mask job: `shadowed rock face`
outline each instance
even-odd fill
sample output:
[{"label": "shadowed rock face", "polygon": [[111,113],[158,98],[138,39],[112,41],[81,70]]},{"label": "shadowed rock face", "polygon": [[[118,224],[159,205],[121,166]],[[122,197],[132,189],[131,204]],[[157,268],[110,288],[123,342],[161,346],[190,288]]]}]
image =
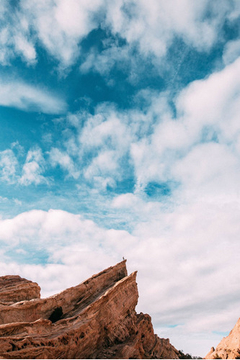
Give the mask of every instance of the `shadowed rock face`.
[{"label": "shadowed rock face", "polygon": [[[138,299],[138,293],[136,281],[136,272],[128,276],[125,261],[124,261],[101,272],[75,287],[70,288],[54,296],[44,299],[39,298],[40,288],[36,284],[21,278],[8,276],[0,278],[0,351],[0,358],[141,358],[178,358],[178,351],[170,344],[168,339],[160,339],[154,334],[150,316],[141,313],[137,314],[135,310]],[[12,283],[12,293],[15,285],[18,290],[18,297],[13,301],[14,297],[10,291],[10,278],[15,279]],[[32,290],[32,298],[30,301],[30,290],[26,292],[27,283]],[[7,301],[6,292],[10,293],[10,301]],[[22,294],[19,288],[22,283]],[[1,294],[5,294],[2,301]]]},{"label": "shadowed rock face", "polygon": [[231,331],[228,336],[223,338],[216,348],[216,350],[213,346],[210,351],[206,356],[205,358],[208,359],[214,359],[218,358],[227,359],[233,359],[240,358],[240,319],[239,319],[234,327]]}]

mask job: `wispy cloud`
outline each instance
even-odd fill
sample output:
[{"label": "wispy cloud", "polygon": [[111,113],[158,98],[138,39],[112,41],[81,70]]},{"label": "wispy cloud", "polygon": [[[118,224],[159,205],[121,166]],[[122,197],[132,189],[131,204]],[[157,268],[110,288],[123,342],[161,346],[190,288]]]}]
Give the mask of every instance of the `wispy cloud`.
[{"label": "wispy cloud", "polygon": [[40,148],[35,148],[37,149],[33,149],[29,150],[27,155],[25,164],[23,165],[21,178],[19,180],[20,184],[25,185],[35,184],[37,185],[41,183],[47,183],[47,179],[43,176],[42,175],[45,169],[45,161]]},{"label": "wispy cloud", "polygon": [[51,114],[58,114],[64,112],[66,109],[66,104],[65,100],[58,97],[52,94],[47,90],[41,89],[28,84],[21,81],[15,81],[3,79],[0,84],[0,106],[14,107],[26,111],[40,111],[44,113]]},{"label": "wispy cloud", "polygon": [[51,165],[54,167],[58,165],[64,170],[68,172],[68,176],[72,177],[75,179],[77,179],[79,177],[80,173],[80,171],[76,170],[76,168],[74,162],[67,152],[63,152],[60,150],[56,148],[51,148],[49,155]]},{"label": "wispy cloud", "polygon": [[11,7],[11,4],[7,1],[3,0],[1,3],[0,16],[1,16],[0,37],[1,50],[0,61],[1,65],[9,65],[12,59],[19,55],[28,65],[33,65],[36,60],[35,39],[31,35],[30,24],[26,16],[22,13],[20,14],[16,9]]},{"label": "wispy cloud", "polygon": [[10,149],[8,149],[1,152],[0,153],[0,174],[1,180],[11,183],[15,182],[16,177],[16,173],[18,164],[17,157],[16,159],[14,152]]},{"label": "wispy cloud", "polygon": [[48,180],[42,174],[45,172],[46,162],[43,155],[42,150],[38,147],[31,148],[28,152],[26,156],[25,162],[23,162],[24,156],[24,150],[22,146],[17,142],[12,144],[12,149],[7,149],[1,152],[0,153],[0,179],[4,182],[11,184],[18,184],[26,186],[33,184],[37,185],[43,183],[48,183]]}]

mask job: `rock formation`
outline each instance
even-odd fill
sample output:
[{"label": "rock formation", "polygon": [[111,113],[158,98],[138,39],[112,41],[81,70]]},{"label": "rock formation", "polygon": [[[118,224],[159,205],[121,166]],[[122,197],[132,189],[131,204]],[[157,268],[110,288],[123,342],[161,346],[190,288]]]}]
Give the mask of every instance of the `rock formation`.
[{"label": "rock formation", "polygon": [[208,359],[215,359],[219,358],[226,359],[233,359],[240,358],[240,319],[239,319],[234,327],[231,331],[228,336],[223,338],[216,348],[216,350],[213,346],[210,351],[206,356],[205,358]]},{"label": "rock formation", "polygon": [[178,358],[179,352],[170,344],[168,339],[161,339],[154,334],[150,316],[141,313],[137,314],[135,310],[138,299],[138,293],[135,272],[128,276],[125,261],[124,261],[101,272],[75,287],[70,288],[54,296],[44,299],[39,298],[40,289],[37,284],[15,276],[5,276],[0,278],[0,357],[9,359],[18,358]]},{"label": "rock formation", "polygon": [[0,303],[7,303],[9,304],[18,302],[24,300],[30,300],[36,298],[40,298],[40,288],[37,283],[32,282],[22,278],[19,276],[11,275],[13,276],[6,276],[0,277]]}]

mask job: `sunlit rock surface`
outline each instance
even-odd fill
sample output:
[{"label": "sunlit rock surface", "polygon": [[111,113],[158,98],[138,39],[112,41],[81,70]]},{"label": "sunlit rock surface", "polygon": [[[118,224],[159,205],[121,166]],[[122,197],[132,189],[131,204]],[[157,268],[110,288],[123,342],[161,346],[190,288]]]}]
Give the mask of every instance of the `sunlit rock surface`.
[{"label": "sunlit rock surface", "polygon": [[223,338],[216,348],[216,350],[213,346],[210,351],[206,356],[205,358],[208,359],[214,359],[218,358],[227,359],[233,359],[240,358],[240,319],[239,319],[234,327],[231,331],[228,336]]},{"label": "sunlit rock surface", "polygon": [[39,299],[40,289],[37,284],[15,276],[7,276],[0,278],[1,289],[0,294],[0,358],[178,358],[178,351],[170,344],[168,339],[161,339],[154,334],[150,316],[142,313],[137,314],[135,310],[138,299],[138,292],[135,272],[127,276],[126,262],[125,261],[107,269],[94,276],[77,286],[68,289],[54,296],[44,299]]}]

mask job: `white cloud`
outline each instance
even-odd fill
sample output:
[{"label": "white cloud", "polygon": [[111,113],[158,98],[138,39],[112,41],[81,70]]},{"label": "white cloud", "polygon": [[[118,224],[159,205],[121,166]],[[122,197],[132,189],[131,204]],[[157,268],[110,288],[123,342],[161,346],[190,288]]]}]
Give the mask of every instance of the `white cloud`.
[{"label": "white cloud", "polygon": [[196,195],[205,191],[214,193],[221,191],[238,195],[237,185],[238,181],[237,169],[238,165],[240,131],[239,122],[239,100],[240,84],[239,80],[240,66],[240,59],[203,80],[195,81],[180,93],[176,100],[177,115],[175,119],[168,108],[155,107],[156,99],[151,103],[146,114],[147,119],[153,118],[155,113],[161,114],[152,126],[152,132],[143,138],[132,141],[131,145],[131,155],[137,180],[137,191],[143,189],[148,182],[155,181],[159,182],[174,181],[180,182],[185,189],[197,187]]},{"label": "white cloud", "polygon": [[195,189],[200,192],[201,196],[210,197],[219,194],[220,197],[225,195],[234,197],[238,192],[238,186],[240,179],[238,169],[240,165],[239,159],[226,145],[222,145],[215,143],[205,143],[194,147],[184,158],[177,161],[172,171],[176,178],[182,182],[185,188],[187,187],[189,191],[197,191]]},{"label": "white cloud", "polygon": [[17,10],[13,10],[8,2],[5,0],[1,2],[0,17],[1,15],[0,36],[0,42],[1,50],[0,61],[2,65],[8,65],[9,63],[16,55],[19,56],[30,65],[35,63],[36,58],[35,43],[35,39],[31,39],[30,29],[30,25],[27,19],[24,14],[20,14]]},{"label": "white cloud", "polygon": [[[188,46],[193,47],[198,51],[209,51],[213,45],[217,42],[226,18],[230,21],[234,21],[239,15],[237,0],[231,3],[227,3],[223,1],[217,4],[206,0],[200,2],[188,0],[180,1],[172,0],[168,1],[160,0],[161,1],[151,0],[147,3],[143,0],[129,2],[122,0],[120,1],[113,1],[105,3],[106,22],[101,25],[110,28],[113,34],[121,37],[126,40],[126,45],[119,47],[118,40],[112,41],[103,41],[104,48],[101,53],[97,53],[96,50],[92,50],[80,67],[81,72],[87,72],[91,70],[96,71],[105,76],[108,75],[113,66],[126,67],[131,69],[129,76],[129,81],[135,81],[136,75],[140,70],[143,58],[148,61],[150,56],[152,57],[151,61],[159,69],[162,65],[163,59],[176,38],[181,38]],[[134,48],[139,50],[141,56],[140,61],[131,53]]]},{"label": "white cloud", "polygon": [[20,4],[21,14],[25,14],[27,17],[29,22],[34,29],[43,45],[49,52],[49,53],[60,61],[62,66],[65,67],[72,65],[79,53],[79,42],[93,29],[97,26],[97,22],[94,16],[98,11],[102,2],[101,0],[88,1],[66,0],[55,0],[57,1],[48,0],[43,2],[29,0],[25,1],[21,1]]},{"label": "white cloud", "polygon": [[[50,240],[55,241],[55,246],[65,244],[66,238],[69,243],[87,240],[91,238],[97,229],[96,225],[90,220],[85,220],[79,215],[71,214],[61,210],[50,210],[47,212],[39,210],[34,210],[20,214],[14,218],[10,219],[1,220],[0,235],[0,240],[9,244],[19,244],[22,242],[35,241],[48,246]],[[101,232],[100,231],[93,237],[93,241],[97,239]]]},{"label": "white cloud", "polygon": [[79,140],[82,145],[89,148],[97,148],[101,147],[106,148],[110,147],[114,149],[118,148],[124,151],[124,148],[128,145],[130,135],[128,134],[128,130],[124,123],[125,119],[114,109],[107,106],[102,109],[96,109],[96,115],[91,118],[89,118],[80,135]]},{"label": "white cloud", "polygon": [[218,7],[218,15],[214,6],[210,6],[215,15],[214,20],[205,20],[205,11],[210,2],[204,1],[199,2],[195,1],[158,1],[152,0],[147,4],[142,1],[128,3],[124,1],[112,2],[108,5],[107,12],[107,22],[114,33],[118,33],[130,43],[138,42],[141,50],[142,54],[152,53],[159,57],[165,55],[168,47],[171,43],[175,35],[181,36],[183,40],[201,50],[205,50],[211,47],[216,39],[218,27],[228,7],[222,2],[221,7]]},{"label": "white cloud", "polygon": [[21,178],[19,180],[20,184],[25,185],[35,184],[37,185],[41,183],[47,183],[47,179],[42,175],[41,175],[45,170],[45,161],[42,152],[43,151],[39,148],[35,148],[28,151],[25,164],[23,165]]},{"label": "white cloud", "polygon": [[49,151],[50,161],[51,165],[55,167],[56,166],[58,165],[68,172],[69,176],[74,177],[72,178],[77,179],[79,177],[80,173],[80,171],[76,170],[75,164],[74,163],[71,157],[65,152],[63,152],[56,148],[51,148],[50,153]]},{"label": "white cloud", "polygon": [[[94,71],[99,73],[103,76],[108,76],[113,67],[117,65],[123,72],[128,72],[128,80],[134,83],[142,63],[143,62],[138,60],[140,59],[134,55],[131,50],[131,46],[127,45],[120,47],[117,41],[112,43],[105,42],[106,50],[105,48],[100,54],[96,51],[92,50],[88,55],[83,63],[81,64],[80,69],[81,73],[86,73],[90,71]],[[113,80],[109,78],[108,85],[111,86],[115,84]],[[129,68],[132,70],[129,72]]]},{"label": "white cloud", "polygon": [[[208,79],[196,81],[190,84],[180,95],[177,102],[179,115],[183,114],[187,119],[187,125],[192,126],[193,130],[199,130],[199,126],[216,124],[217,122],[221,122],[222,126],[227,123],[233,125],[231,122],[236,119],[234,117],[237,110],[240,84],[239,78],[240,66],[240,60],[238,59],[232,64],[228,66],[221,71],[212,74]],[[195,121],[191,120],[194,118]]]},{"label": "white cloud", "polygon": [[119,160],[117,152],[111,151],[102,151],[96,156],[88,167],[84,170],[84,175],[87,180],[94,180],[100,187],[104,188],[108,185],[115,186],[115,181],[113,180],[118,178],[117,172],[119,168],[118,160]]},{"label": "white cloud", "polygon": [[0,83],[0,106],[14,107],[26,111],[40,111],[44,113],[54,114],[63,113],[66,109],[66,105],[65,101],[50,93],[46,89],[46,91],[19,81],[10,81],[2,80]]},{"label": "white cloud", "polygon": [[16,35],[14,39],[15,43],[15,47],[16,51],[22,53],[24,57],[28,62],[32,62],[36,60],[36,52],[34,46],[26,40],[26,38],[20,35]]},{"label": "white cloud", "polygon": [[121,179],[124,171],[121,167],[121,159],[128,153],[132,135],[131,131],[127,125],[128,120],[126,115],[107,105],[103,105],[102,107],[97,108],[94,116],[89,116],[88,120],[85,125],[80,131],[78,139],[79,140],[80,156],[89,155],[91,160],[84,169],[84,175],[86,179],[95,181],[101,187],[105,188],[107,185],[114,186],[116,180]]},{"label": "white cloud", "polygon": [[240,58],[240,40],[238,39],[236,40],[230,41],[226,44],[223,55],[223,61],[225,65],[227,65],[231,63],[237,59],[239,56]]},{"label": "white cloud", "polygon": [[[8,64],[16,55],[20,55],[28,64],[34,64],[37,59],[36,44],[40,42],[51,55],[59,61],[60,67],[65,68],[71,66],[77,59],[80,53],[81,41],[93,30],[100,26],[125,39],[128,46],[121,50],[120,57],[126,60],[127,52],[133,47],[138,47],[142,56],[152,54],[158,58],[164,56],[175,37],[182,38],[184,42],[200,51],[207,51],[213,46],[217,39],[225,20],[234,21],[239,16],[238,1],[227,2],[221,1],[217,3],[206,0],[200,2],[188,0],[180,1],[151,0],[147,5],[145,0],[128,2],[124,0],[110,1],[96,0],[92,1],[62,0],[46,0],[42,2],[35,0],[21,0],[18,7],[11,8],[8,2],[1,2],[2,25],[0,31],[0,43],[2,47],[0,60],[3,65]],[[107,70],[106,64],[112,66],[119,55],[116,47],[112,46],[98,58],[102,66],[93,63],[90,56],[83,67],[84,71],[93,66],[102,73],[103,69]]]},{"label": "white cloud", "polygon": [[[198,333],[203,339],[198,344],[192,344],[184,351],[200,351],[198,355],[204,355],[214,338],[209,332],[228,330],[236,320],[239,276],[238,264],[239,204],[235,202],[220,206],[202,201],[176,206],[174,211],[163,209],[157,203],[147,204],[133,195],[129,196],[115,201],[115,205],[124,205],[132,213],[137,212],[138,218],[131,234],[126,231],[101,228],[92,221],[86,220],[81,216],[58,210],[41,211],[35,210],[21,214],[11,219],[0,219],[0,240],[4,251],[11,252],[11,258],[6,254],[2,254],[0,268],[2,273],[17,273],[40,283],[44,296],[76,284],[100,270],[121,260],[123,256],[128,259],[128,271],[138,270],[138,283],[140,295],[138,310],[151,314],[156,328],[161,327],[160,337],[168,333],[164,325],[184,324],[176,330],[181,339],[190,331],[193,338]],[[46,251],[48,255],[48,263],[44,266],[13,263],[15,251],[24,258],[24,254],[19,254],[18,248],[29,252],[29,247],[34,247],[36,252]],[[203,343],[205,347],[200,349]],[[7,266],[3,260],[8,262]]]},{"label": "white cloud", "polygon": [[16,178],[16,174],[18,163],[18,161],[16,157],[15,156],[13,151],[9,149],[0,152],[0,178],[4,181],[8,181],[6,182],[11,183],[15,182]]},{"label": "white cloud", "polygon": [[182,91],[176,99],[176,106],[177,114],[175,118],[168,104],[169,95],[167,92],[160,95],[149,91],[141,91],[136,98],[136,102],[145,103],[143,110],[119,110],[108,104],[97,107],[94,115],[86,114],[70,114],[67,118],[73,117],[74,132],[68,129],[70,119],[68,119],[67,127],[63,132],[63,150],[57,148],[52,150],[50,158],[54,167],[57,163],[76,179],[80,174],[78,169],[81,168],[81,172],[89,182],[94,181],[96,186],[104,189],[108,185],[114,187],[118,181],[123,180],[125,175],[134,170],[136,182],[136,193],[143,194],[146,186],[150,182],[165,183],[170,181],[174,184],[179,184],[184,196],[201,196],[205,193],[212,197],[218,196],[223,198],[225,193],[232,197],[238,194],[237,184],[238,180],[237,170],[240,147],[240,131],[238,118],[240,82],[239,81],[240,63],[239,59],[219,71],[214,73],[204,80],[195,81]]}]

